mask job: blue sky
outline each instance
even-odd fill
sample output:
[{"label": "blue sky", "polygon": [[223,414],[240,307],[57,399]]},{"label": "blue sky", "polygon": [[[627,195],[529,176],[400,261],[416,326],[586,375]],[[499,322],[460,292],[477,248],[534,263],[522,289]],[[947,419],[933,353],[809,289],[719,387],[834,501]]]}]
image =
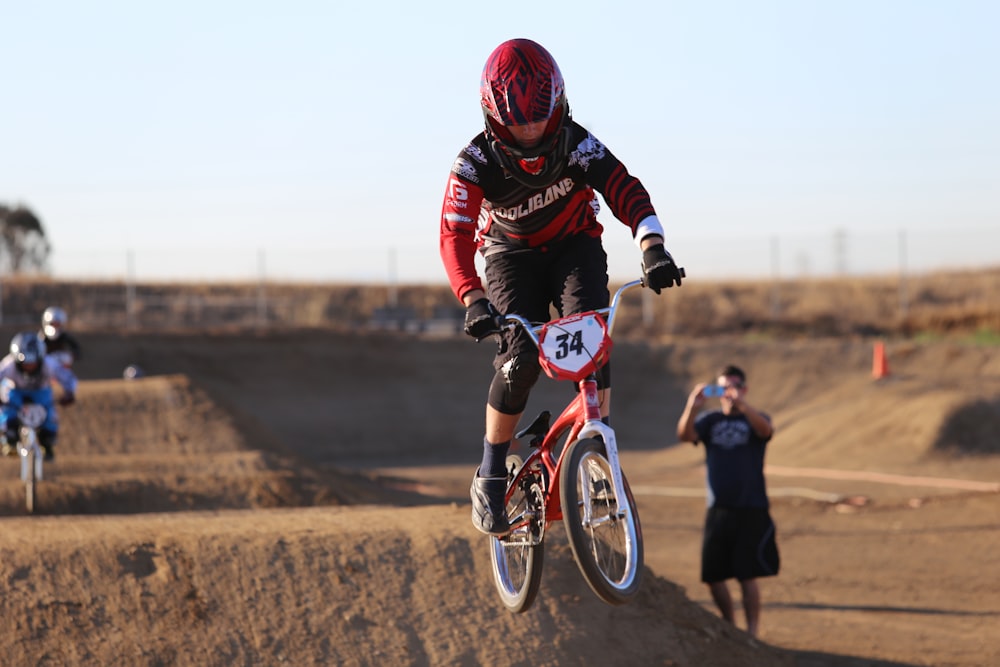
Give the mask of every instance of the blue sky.
[{"label": "blue sky", "polygon": [[[693,276],[822,274],[840,267],[855,272],[893,272],[904,262],[912,269],[1000,264],[1000,39],[1000,2],[918,0],[709,2],[567,2],[527,3],[387,2],[96,2],[9,3],[1,10],[0,75],[5,103],[0,104],[0,203],[27,205],[39,215],[53,244],[52,267],[58,276],[115,278],[130,269],[141,279],[255,278],[424,282],[446,280],[437,254],[438,215],[449,168],[459,149],[482,128],[477,89],[482,63],[497,43],[512,37],[533,37],[552,51],[563,72],[574,117],[608,145],[647,186],[667,231],[667,246]],[[613,276],[631,278],[640,258],[625,229],[605,210],[602,216]]]}]

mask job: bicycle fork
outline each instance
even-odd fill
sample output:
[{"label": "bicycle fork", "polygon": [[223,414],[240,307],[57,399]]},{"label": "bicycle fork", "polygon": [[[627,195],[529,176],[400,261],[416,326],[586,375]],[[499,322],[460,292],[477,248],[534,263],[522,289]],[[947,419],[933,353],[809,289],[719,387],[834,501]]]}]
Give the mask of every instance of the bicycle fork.
[{"label": "bicycle fork", "polygon": [[[596,380],[591,377],[579,382],[580,394],[580,399],[583,403],[585,421],[576,436],[577,440],[599,437],[603,440],[608,462],[611,469],[614,494],[617,504],[617,518],[623,518],[631,509],[625,489],[614,430],[602,421],[600,411],[600,403]],[[591,504],[586,502],[585,514],[587,521],[591,519]]]},{"label": "bicycle fork", "polygon": [[[38,445],[36,433],[28,428],[22,428],[20,434],[18,448],[21,467],[21,480],[26,481],[30,478],[37,480],[41,480],[43,476],[43,468],[42,463],[43,457],[40,446]],[[31,466],[34,466],[34,475],[32,476]],[[28,455],[33,453],[33,457]]]},{"label": "bicycle fork", "polygon": [[[595,422],[589,421],[581,429],[579,439],[599,437],[603,440],[611,472],[614,494],[617,504],[617,510],[616,515],[620,518],[624,517],[631,509],[627,495],[624,489],[624,483],[614,431],[610,427],[599,420]],[[588,521],[591,508],[589,502],[585,510]]]}]

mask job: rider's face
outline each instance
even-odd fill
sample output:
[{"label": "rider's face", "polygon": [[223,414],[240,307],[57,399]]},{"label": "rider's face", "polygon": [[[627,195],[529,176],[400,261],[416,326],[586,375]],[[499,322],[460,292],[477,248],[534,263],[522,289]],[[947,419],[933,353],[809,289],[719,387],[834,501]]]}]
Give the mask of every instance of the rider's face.
[{"label": "rider's face", "polygon": [[523,148],[532,148],[537,146],[543,138],[548,121],[538,121],[524,125],[508,126],[507,128],[519,145]]}]

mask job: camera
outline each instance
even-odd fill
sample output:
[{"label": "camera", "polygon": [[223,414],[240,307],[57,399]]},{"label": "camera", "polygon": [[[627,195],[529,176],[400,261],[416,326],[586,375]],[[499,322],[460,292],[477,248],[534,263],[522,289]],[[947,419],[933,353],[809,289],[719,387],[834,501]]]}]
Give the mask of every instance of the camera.
[{"label": "camera", "polygon": [[703,396],[708,397],[720,397],[725,394],[726,388],[720,385],[707,385],[702,391]]}]

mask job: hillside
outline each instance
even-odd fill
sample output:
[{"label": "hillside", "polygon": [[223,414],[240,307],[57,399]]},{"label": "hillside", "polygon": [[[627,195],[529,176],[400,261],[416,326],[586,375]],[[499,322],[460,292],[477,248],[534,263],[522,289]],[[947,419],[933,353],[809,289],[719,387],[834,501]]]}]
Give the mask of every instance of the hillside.
[{"label": "hillside", "polygon": [[[628,296],[630,307],[622,310],[620,332],[648,339],[735,334],[791,338],[841,336],[908,338],[924,335],[945,336],[993,335],[994,341],[1000,329],[1000,266],[992,269],[891,276],[720,281],[708,276],[689,276],[681,289],[671,289],[659,298],[648,292]],[[251,283],[216,284],[170,283],[63,282],[15,277],[5,280],[0,325],[11,330],[35,325],[46,306],[59,305],[68,311],[74,330],[151,332],[223,330],[268,331],[310,328],[352,330],[379,328],[454,332],[462,312],[450,291],[444,285],[370,285]]]}]

